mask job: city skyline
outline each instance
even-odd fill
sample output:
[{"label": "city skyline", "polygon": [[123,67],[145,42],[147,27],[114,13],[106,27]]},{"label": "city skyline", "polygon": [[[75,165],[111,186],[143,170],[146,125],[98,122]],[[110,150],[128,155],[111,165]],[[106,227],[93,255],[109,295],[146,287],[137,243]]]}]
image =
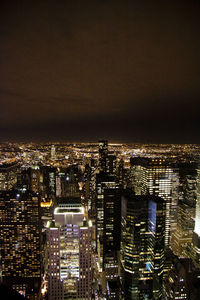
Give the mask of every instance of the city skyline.
[{"label": "city skyline", "polygon": [[162,3],[156,0],[149,3],[137,3],[133,1],[96,1],[50,1],[41,3],[40,1],[3,1],[0,13],[1,26],[0,39],[1,43],[0,96],[1,106],[0,141],[95,141],[101,138],[119,142],[170,143],[199,143],[199,115],[200,77],[199,68],[200,56],[199,51],[200,41],[199,18],[200,6],[198,1],[177,1]]},{"label": "city skyline", "polygon": [[0,143],[0,252],[1,256],[0,289],[8,300],[8,293],[16,293],[21,299],[62,300],[66,299],[131,300],[147,299],[151,300],[176,299],[199,299],[200,291],[200,231],[199,227],[200,189],[200,174],[199,155],[200,145],[178,145],[116,144],[110,143],[106,140],[99,140],[99,143],[12,143]]}]

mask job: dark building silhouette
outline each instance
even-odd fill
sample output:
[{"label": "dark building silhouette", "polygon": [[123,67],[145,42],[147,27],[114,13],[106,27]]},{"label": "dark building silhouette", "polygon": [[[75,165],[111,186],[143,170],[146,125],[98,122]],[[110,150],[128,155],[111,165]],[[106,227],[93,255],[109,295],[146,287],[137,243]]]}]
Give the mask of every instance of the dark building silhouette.
[{"label": "dark building silhouette", "polygon": [[57,172],[56,179],[56,197],[80,197],[79,182],[80,175],[80,171],[78,165],[73,165],[67,168],[62,168]]},{"label": "dark building silhouette", "polygon": [[108,141],[104,140],[100,140],[99,143],[99,168],[100,172],[106,172],[107,170],[106,163],[108,152]]},{"label": "dark building silhouette", "polygon": [[100,259],[100,269],[102,273],[103,287],[104,291],[106,288],[106,282],[111,281],[118,280],[119,274],[119,255],[120,247],[121,225],[121,193],[118,182],[116,176],[106,173],[100,172],[96,177],[96,242],[98,255]]},{"label": "dark building silhouette", "polygon": [[165,277],[163,285],[163,290],[164,288],[163,294],[165,298],[170,300],[179,299],[185,299],[198,300],[200,293],[200,270],[196,269],[191,259],[185,258],[179,258],[171,252],[168,258],[169,270]]}]

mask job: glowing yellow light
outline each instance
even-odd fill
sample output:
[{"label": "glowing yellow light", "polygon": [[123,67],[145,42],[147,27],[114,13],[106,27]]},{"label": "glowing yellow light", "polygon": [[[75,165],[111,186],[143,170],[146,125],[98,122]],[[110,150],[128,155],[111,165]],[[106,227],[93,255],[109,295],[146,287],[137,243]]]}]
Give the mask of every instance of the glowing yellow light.
[{"label": "glowing yellow light", "polygon": [[50,202],[41,202],[40,205],[42,207],[51,207],[52,205],[52,200],[48,201]]}]

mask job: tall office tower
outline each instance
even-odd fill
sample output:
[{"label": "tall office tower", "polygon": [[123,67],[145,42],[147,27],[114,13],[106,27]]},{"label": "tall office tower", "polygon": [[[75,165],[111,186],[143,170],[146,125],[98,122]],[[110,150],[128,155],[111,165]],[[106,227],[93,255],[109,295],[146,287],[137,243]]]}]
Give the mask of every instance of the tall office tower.
[{"label": "tall office tower", "polygon": [[84,212],[82,206],[79,204],[64,204],[57,207],[54,212],[55,221],[51,223],[48,223],[47,234],[48,267],[48,296],[50,300],[79,299],[91,299],[92,272],[91,259],[91,224],[86,221],[84,217]]},{"label": "tall office tower", "polygon": [[98,172],[96,164],[96,161],[93,159],[92,159],[90,164],[91,170],[90,184],[90,188],[89,195],[90,193],[89,200],[91,203],[91,211],[90,209],[89,214],[91,217],[95,217],[96,209],[96,197],[95,193],[96,189],[96,176]]},{"label": "tall office tower", "polygon": [[84,172],[84,176],[83,193],[85,202],[86,208],[87,206],[87,211],[91,211],[91,205],[90,192],[91,176],[91,168],[89,164],[87,163],[86,163]]},{"label": "tall office tower", "polygon": [[[121,220],[121,194],[119,186],[115,176],[107,173],[99,173],[96,177],[96,243],[99,263],[102,282],[102,288],[105,293],[109,281],[118,281],[119,273],[119,266],[120,262],[119,257],[120,250]],[[120,291],[116,291],[117,294]]]},{"label": "tall office tower", "polygon": [[96,180],[96,176],[97,170],[96,166],[95,161],[96,160],[92,159],[85,165],[84,180],[84,184],[83,188],[84,192],[84,196],[86,203],[85,203],[87,207],[89,216],[92,217],[96,216],[95,215],[95,196]]},{"label": "tall office tower", "polygon": [[191,244],[192,240],[193,233],[194,227],[195,209],[196,199],[196,164],[191,163],[187,164],[179,164],[180,180],[180,194],[178,207],[177,212],[177,223],[176,230],[172,233],[171,246],[174,253],[179,257],[188,257],[188,253],[187,248]]},{"label": "tall office tower", "polygon": [[181,194],[180,181],[179,168],[176,166],[175,166],[171,169],[173,170],[172,177],[172,191],[171,200],[170,217],[170,221],[171,219],[170,226],[170,246],[172,246],[171,239],[172,236],[175,231],[176,231],[177,221],[178,204],[180,199],[181,199]]},{"label": "tall office tower", "polygon": [[[120,271],[120,275],[123,279],[124,277],[124,260],[125,250],[126,232],[127,212],[127,199],[132,196],[130,196],[132,192],[131,190],[129,194],[128,191],[128,189],[125,190],[124,189],[122,194],[121,201],[121,231],[120,248],[120,267],[121,265]],[[125,196],[124,194],[126,193],[127,195]]]},{"label": "tall office tower", "polygon": [[170,227],[172,223],[174,229],[177,220],[173,218],[174,209],[172,212],[172,189],[173,173],[173,169],[167,164],[165,160],[158,158],[159,159],[137,158],[132,158],[131,161],[131,173],[130,171],[131,177],[130,182],[132,182],[131,187],[136,195],[146,195],[144,194],[154,195],[158,196],[164,199],[166,203],[165,238],[165,245],[169,247],[170,241]]},{"label": "tall office tower", "polygon": [[200,164],[198,165],[197,174],[197,180],[196,191],[197,189],[196,196],[196,201],[195,218],[195,222],[193,235],[191,247],[191,256],[196,267],[200,268]]},{"label": "tall office tower", "polygon": [[124,289],[125,299],[162,299],[162,287],[163,267],[164,257],[165,217],[165,202],[162,198],[155,196],[130,196],[127,200],[126,223],[126,235],[124,239],[124,260],[123,264],[124,268]]},{"label": "tall office tower", "polygon": [[117,174],[119,182],[121,188],[125,188],[125,181],[124,183],[125,179],[124,164],[124,160],[121,158],[118,163],[117,172]]},{"label": "tall office tower", "polygon": [[116,160],[116,156],[112,154],[108,154],[106,158],[106,173],[115,174],[116,174],[116,165],[117,161]]},{"label": "tall office tower", "polygon": [[38,295],[40,288],[40,279],[41,275],[40,268],[40,229],[39,222],[39,200],[37,195],[24,189],[18,190],[7,191],[0,193],[0,215],[1,221],[0,225],[1,275],[1,281],[21,293],[29,299],[38,299]]},{"label": "tall office tower", "polygon": [[80,197],[79,182],[80,171],[78,165],[73,165],[67,168],[63,168],[59,169],[57,174],[56,177],[56,196],[59,197]]},{"label": "tall office tower", "polygon": [[56,150],[55,145],[52,145],[51,148],[51,160],[54,160],[56,156]]},{"label": "tall office tower", "polygon": [[150,167],[148,173],[147,189],[149,194],[158,196],[164,199],[166,203],[166,209],[165,230],[165,246],[169,246],[170,242],[170,238],[171,224],[176,220],[172,219],[171,213],[172,203],[172,187],[173,171],[171,167],[169,167],[165,160],[159,159],[153,159],[150,163]]},{"label": "tall office tower", "polygon": [[[102,173],[96,174],[96,239],[97,249],[99,249],[101,265],[101,269],[103,265],[103,247],[104,245],[103,240],[105,239],[105,235],[109,230],[114,231],[114,223],[118,221],[119,229],[121,220],[116,221],[121,210],[117,211],[116,210],[118,206],[120,208],[118,202],[120,202],[119,197],[120,192],[119,191],[119,185],[114,175]],[[112,223],[105,228],[107,220]],[[120,233],[120,230],[117,230],[117,233]],[[112,243],[116,243],[113,240]],[[110,232],[108,236],[112,233]]]},{"label": "tall office tower", "polygon": [[193,217],[194,219],[194,208],[190,207],[187,202],[183,200],[179,200],[176,231],[172,234],[171,246],[173,251],[178,257],[182,258],[187,257],[187,247],[191,244],[194,226]]},{"label": "tall office tower", "polygon": [[30,169],[29,169],[22,167],[21,167],[18,175],[17,182],[17,188],[24,188],[28,190],[32,189],[31,188],[31,182]]},{"label": "tall office tower", "polygon": [[44,166],[40,168],[41,172],[41,176],[42,180],[41,190],[42,194],[48,198],[54,198],[56,194],[56,175],[57,169],[52,167]]},{"label": "tall office tower", "polygon": [[147,180],[148,166],[149,160],[146,158],[137,158],[133,157],[135,158],[130,158],[130,170],[129,187],[134,191],[135,195],[146,195],[147,193]]},{"label": "tall office tower", "polygon": [[57,173],[56,174],[56,197],[63,197],[65,196],[64,191],[66,189],[64,189],[66,178],[65,169],[58,169]]},{"label": "tall office tower", "polygon": [[39,167],[34,167],[36,168],[32,168],[31,171],[31,190],[36,193],[39,193],[40,191],[40,176],[41,176]]},{"label": "tall office tower", "polygon": [[107,281],[112,280],[116,280],[119,275],[118,268],[119,270],[119,262],[120,240],[120,236],[121,214],[121,193],[117,185],[116,188],[105,188],[103,193],[104,197],[104,213],[103,236],[103,269],[105,272],[105,276]]},{"label": "tall office tower", "polygon": [[[56,170],[55,168],[51,168],[48,173],[49,177],[49,181],[47,187],[49,188],[47,189],[49,197],[54,197],[56,192]],[[43,176],[43,180],[44,178],[46,176]]]},{"label": "tall office tower", "polygon": [[106,172],[107,167],[106,166],[106,160],[108,153],[108,142],[104,140],[100,140],[99,143],[99,168],[100,172]]},{"label": "tall office tower", "polygon": [[17,162],[15,161],[16,162],[12,162],[0,165],[0,191],[7,190],[9,190],[16,186],[17,182],[17,173],[18,167],[19,167]]},{"label": "tall office tower", "polygon": [[65,197],[80,197],[79,181],[80,175],[80,170],[78,165],[72,165],[66,169],[66,173],[65,190]]}]

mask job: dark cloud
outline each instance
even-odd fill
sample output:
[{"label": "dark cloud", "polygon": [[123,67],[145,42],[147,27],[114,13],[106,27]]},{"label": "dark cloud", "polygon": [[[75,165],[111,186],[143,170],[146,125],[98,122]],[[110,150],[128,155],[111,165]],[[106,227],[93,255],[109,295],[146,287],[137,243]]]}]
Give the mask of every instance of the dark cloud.
[{"label": "dark cloud", "polygon": [[4,1],[0,13],[0,49],[1,53],[0,70],[0,86],[2,139],[31,139],[77,139],[94,140],[106,135],[109,139],[133,141],[160,141],[199,142],[197,114],[199,110],[200,80],[199,68],[200,64],[200,22],[199,18],[200,6],[198,1],[176,1],[171,2],[155,1],[80,1]]}]

